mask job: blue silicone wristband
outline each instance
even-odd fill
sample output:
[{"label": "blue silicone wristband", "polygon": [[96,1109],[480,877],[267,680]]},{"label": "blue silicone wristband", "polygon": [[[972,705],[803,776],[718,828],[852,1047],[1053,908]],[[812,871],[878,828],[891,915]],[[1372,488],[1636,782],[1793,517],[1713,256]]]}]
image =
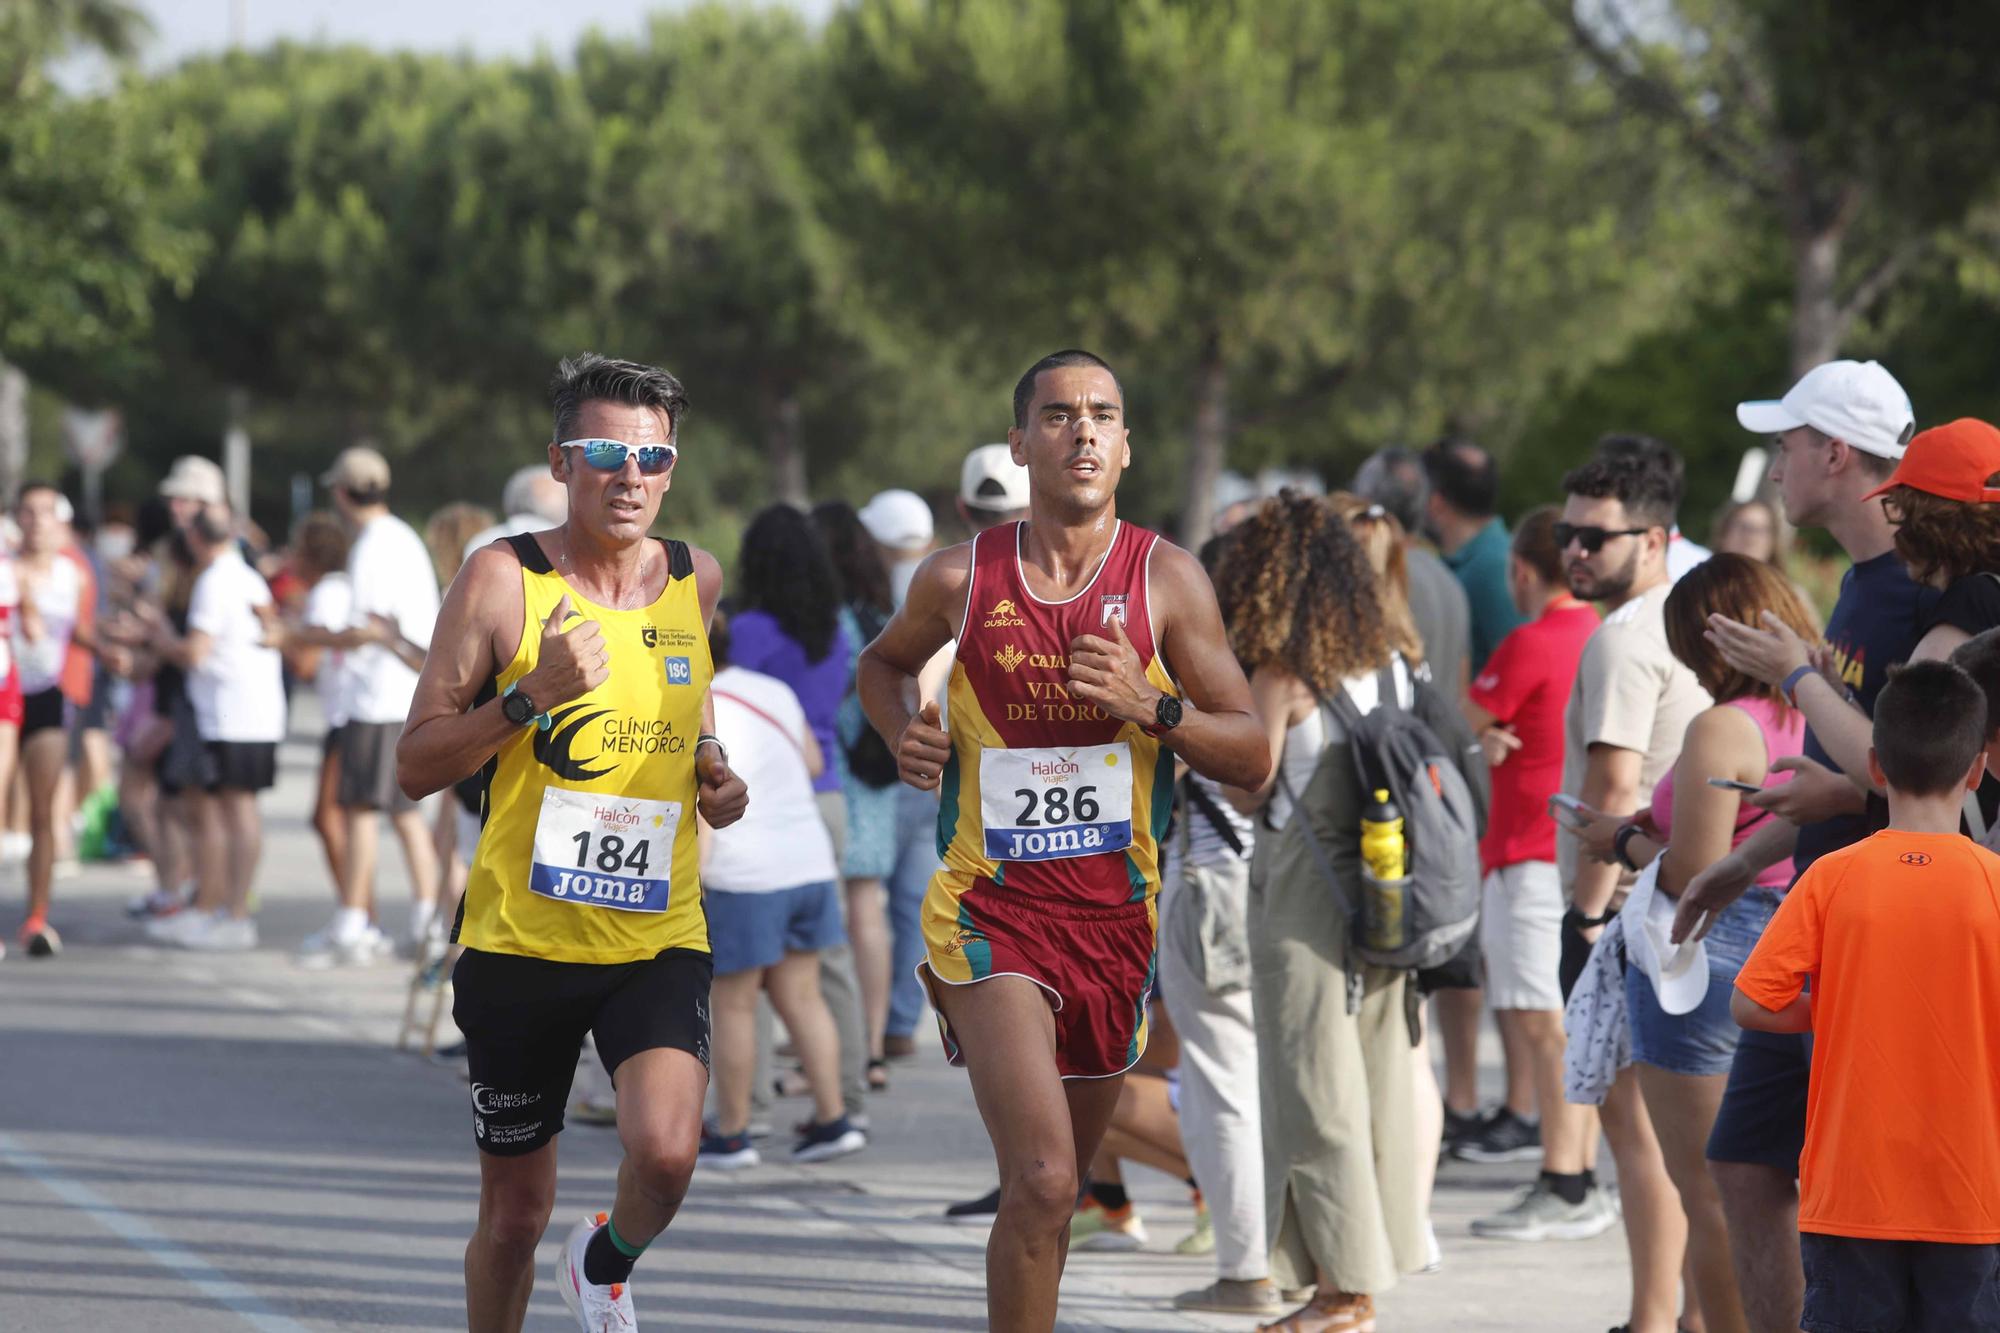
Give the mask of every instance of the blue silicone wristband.
[{"label": "blue silicone wristband", "polygon": [[1815,673],[1815,669],[1809,665],[1801,665],[1788,674],[1781,686],[1781,692],[1787,701],[1796,709],[1796,688],[1803,679]]}]

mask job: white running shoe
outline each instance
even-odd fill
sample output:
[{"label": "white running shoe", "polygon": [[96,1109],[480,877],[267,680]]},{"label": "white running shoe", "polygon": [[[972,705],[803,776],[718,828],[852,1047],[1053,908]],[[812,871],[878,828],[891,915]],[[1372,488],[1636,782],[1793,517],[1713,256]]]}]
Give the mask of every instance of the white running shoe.
[{"label": "white running shoe", "polygon": [[302,966],[314,969],[368,963],[394,950],[393,946],[377,927],[369,924],[343,934],[340,917],[336,917],[333,921],[301,942],[296,961]]},{"label": "white running shoe", "polygon": [[149,940],[162,944],[180,945],[188,935],[205,929],[211,914],[188,908],[168,916],[150,919],[144,923],[144,933]]},{"label": "white running shoe", "polygon": [[177,942],[190,950],[210,952],[241,952],[256,949],[258,940],[255,922],[248,918],[237,919],[219,915],[206,918],[204,924],[192,929]]},{"label": "white running shoe", "polygon": [[590,1284],[584,1276],[584,1257],[589,1241],[597,1230],[608,1222],[608,1214],[602,1212],[582,1218],[573,1228],[556,1262],[556,1280],[563,1301],[586,1333],[630,1333],[638,1327],[629,1283],[617,1283],[601,1286]]}]

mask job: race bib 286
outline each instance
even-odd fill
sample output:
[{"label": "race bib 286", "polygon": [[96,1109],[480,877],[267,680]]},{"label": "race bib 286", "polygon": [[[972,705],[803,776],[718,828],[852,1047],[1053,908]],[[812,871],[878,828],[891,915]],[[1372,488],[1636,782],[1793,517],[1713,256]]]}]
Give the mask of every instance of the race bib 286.
[{"label": "race bib 286", "polygon": [[984,853],[989,860],[1009,862],[1052,860],[1122,851],[1132,843],[1132,762],[1128,743],[1074,748],[987,749],[980,756],[980,785]]}]

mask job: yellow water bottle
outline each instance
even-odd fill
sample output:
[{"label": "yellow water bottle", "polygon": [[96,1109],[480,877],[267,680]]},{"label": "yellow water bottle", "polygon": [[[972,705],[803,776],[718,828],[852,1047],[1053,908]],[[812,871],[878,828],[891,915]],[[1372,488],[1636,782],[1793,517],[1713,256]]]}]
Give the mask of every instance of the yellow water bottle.
[{"label": "yellow water bottle", "polygon": [[1364,907],[1364,937],[1370,949],[1389,952],[1404,946],[1407,861],[1403,816],[1386,789],[1376,789],[1362,814],[1360,851],[1369,873],[1366,879]]}]

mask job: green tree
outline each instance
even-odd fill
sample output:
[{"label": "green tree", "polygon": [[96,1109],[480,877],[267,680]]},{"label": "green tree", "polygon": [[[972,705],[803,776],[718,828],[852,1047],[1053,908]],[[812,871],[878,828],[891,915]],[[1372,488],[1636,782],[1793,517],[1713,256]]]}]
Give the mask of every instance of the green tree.
[{"label": "green tree", "polygon": [[1104,343],[1141,368],[1127,388],[1154,440],[1186,421],[1178,497],[1153,489],[1155,503],[1180,504],[1184,540],[1206,534],[1211,486],[1226,457],[1336,464],[1373,443],[1457,424],[1507,433],[1542,386],[1611,354],[1656,312],[1685,264],[1656,262],[1697,234],[1707,213],[1679,158],[1645,127],[1609,125],[1605,90],[1573,77],[1575,59],[1545,16],[1500,1],[1187,4],[1178,0],[1029,0],[986,6],[866,0],[832,21],[829,61],[836,102],[814,159],[827,173],[828,221],[841,228],[876,299],[910,313],[937,347],[983,377],[1078,340]]},{"label": "green tree", "polygon": [[1625,106],[1671,131],[1740,204],[1739,225],[1753,231],[1774,225],[1786,241],[1791,279],[1789,358],[1793,376],[1838,355],[1849,334],[1916,265],[1980,207],[1994,201],[2000,177],[2000,101],[1991,94],[1992,71],[2000,54],[2000,10],[1982,3],[1875,5],[1833,0],[1678,0],[1655,25],[1635,25],[1628,4],[1544,0],[1550,11]]}]

